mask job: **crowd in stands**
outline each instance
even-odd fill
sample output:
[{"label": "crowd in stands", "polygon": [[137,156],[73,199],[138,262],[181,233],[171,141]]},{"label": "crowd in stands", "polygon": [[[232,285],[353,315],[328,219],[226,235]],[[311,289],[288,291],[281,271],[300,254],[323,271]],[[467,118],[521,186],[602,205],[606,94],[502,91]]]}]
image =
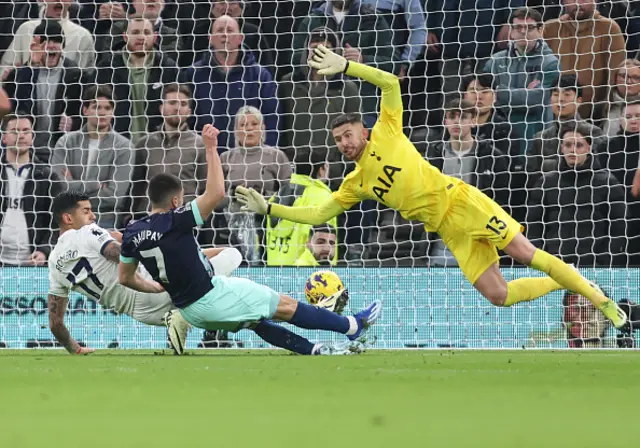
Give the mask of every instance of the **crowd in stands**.
[{"label": "crowd in stands", "polygon": [[147,181],[160,172],[170,172],[182,178],[186,201],[203,191],[206,172],[203,141],[198,132],[210,122],[220,129],[219,148],[228,193],[211,220],[197,234],[202,245],[233,245],[241,250],[248,265],[297,266],[345,264],[371,266],[453,266],[457,263],[441,239],[379,204],[366,201],[325,225],[313,227],[247,213],[233,200],[237,185],[249,186],[283,204],[302,206],[321,204],[355,166],[343,160],[331,136],[331,121],[343,113],[360,113],[369,128],[378,120],[379,94],[373,85],[341,75],[322,77],[306,63],[318,44],[341,52],[347,60],[365,63],[398,75],[403,92],[405,132],[425,158],[445,174],[458,177],[484,191],[524,225],[527,236],[544,249],[580,266],[640,266],[640,0],[373,0],[275,1],[208,0],[0,0],[0,79],[14,109],[2,122],[2,158],[0,162],[0,266],[43,266],[56,237],[49,207],[52,195],[69,188],[89,193],[99,226],[118,229],[148,212]]}]

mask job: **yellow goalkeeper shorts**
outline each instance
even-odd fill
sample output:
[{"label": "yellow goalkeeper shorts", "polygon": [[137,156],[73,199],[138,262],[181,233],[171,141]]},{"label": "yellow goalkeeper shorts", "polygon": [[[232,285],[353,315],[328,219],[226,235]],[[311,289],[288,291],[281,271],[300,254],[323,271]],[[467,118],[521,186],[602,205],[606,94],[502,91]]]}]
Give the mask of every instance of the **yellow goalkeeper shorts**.
[{"label": "yellow goalkeeper shorts", "polygon": [[461,182],[454,188],[458,191],[453,192],[450,208],[446,213],[438,232],[443,241],[455,257],[463,274],[472,284],[494,263],[500,260],[496,249],[502,249],[509,244],[518,233],[522,232],[524,228],[495,202],[475,187]]}]

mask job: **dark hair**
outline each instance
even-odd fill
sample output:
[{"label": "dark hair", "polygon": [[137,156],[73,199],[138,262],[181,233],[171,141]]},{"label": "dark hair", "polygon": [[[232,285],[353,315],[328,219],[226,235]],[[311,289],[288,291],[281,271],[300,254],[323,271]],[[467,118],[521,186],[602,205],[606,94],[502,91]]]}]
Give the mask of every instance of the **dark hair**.
[{"label": "dark hair", "polygon": [[34,120],[33,116],[24,114],[7,114],[2,120],[1,129],[3,132],[7,130],[8,125],[10,122],[15,120],[26,119],[30,122],[33,128]]},{"label": "dark hair", "polygon": [[329,42],[335,50],[338,46],[338,40],[336,34],[330,29],[326,27],[319,27],[312,30],[308,40],[307,46],[313,43],[318,43]]},{"label": "dark hair", "polygon": [[514,19],[522,19],[520,20],[533,19],[536,23],[537,27],[540,28],[543,24],[543,18],[540,12],[535,9],[525,8],[520,8],[513,12],[509,19],[509,24],[513,24]]},{"label": "dark hair", "polygon": [[162,99],[166,99],[166,96],[171,93],[180,93],[186,96],[191,100],[192,96],[191,89],[187,85],[183,85],[176,83],[171,83],[166,85],[163,89],[162,94]]},{"label": "dark hair", "polygon": [[86,194],[72,190],[67,191],[59,194],[53,199],[52,206],[52,213],[58,225],[62,224],[62,215],[65,213],[71,213],[77,208],[80,201],[87,201],[90,199]]},{"label": "dark hair", "polygon": [[294,160],[295,167],[295,171],[297,174],[306,175],[316,179],[319,169],[325,166],[328,161],[328,152],[326,148],[322,147],[304,147],[306,148],[296,148],[296,156]]},{"label": "dark hair", "polygon": [[171,198],[182,190],[182,184],[180,179],[176,176],[170,173],[160,173],[155,176],[149,181],[148,190],[148,196],[152,206],[168,206]]},{"label": "dark hair", "polygon": [[560,89],[573,90],[578,98],[582,98],[582,88],[580,85],[576,75],[574,74],[563,74],[555,81],[551,88],[551,92],[553,92]]},{"label": "dark hair", "polygon": [[467,76],[462,79],[460,86],[460,92],[466,92],[472,82],[476,81],[478,85],[490,89],[495,90],[495,80],[493,75],[489,73],[483,73],[479,74],[472,74]]},{"label": "dark hair", "polygon": [[452,114],[457,115],[469,115],[473,118],[477,116],[477,109],[471,102],[464,99],[454,99],[447,101],[444,108],[445,112],[445,117]]},{"label": "dark hair", "polygon": [[593,139],[591,134],[592,128],[587,124],[583,122],[569,122],[561,125],[560,130],[559,137],[562,141],[566,133],[575,132],[581,134],[585,140],[589,145],[591,149],[592,147]]},{"label": "dark hair", "polygon": [[64,32],[61,25],[59,21],[48,19],[43,19],[36,27],[33,32],[33,37],[39,37],[41,42],[46,41],[59,43],[63,46],[65,40],[64,36]]},{"label": "dark hair", "polygon": [[83,107],[88,107],[91,103],[95,102],[100,98],[106,98],[114,108],[115,106],[113,92],[110,86],[106,85],[90,85],[85,91],[83,95]]},{"label": "dark hair", "polygon": [[348,124],[362,123],[362,118],[361,114],[353,112],[348,112],[350,113],[345,113],[341,114],[334,119],[331,123],[331,128],[332,130],[343,125]]},{"label": "dark hair", "polygon": [[337,235],[336,229],[332,226],[326,223],[324,224],[316,225],[312,227],[310,237],[311,239],[315,233],[328,233],[330,234]]}]

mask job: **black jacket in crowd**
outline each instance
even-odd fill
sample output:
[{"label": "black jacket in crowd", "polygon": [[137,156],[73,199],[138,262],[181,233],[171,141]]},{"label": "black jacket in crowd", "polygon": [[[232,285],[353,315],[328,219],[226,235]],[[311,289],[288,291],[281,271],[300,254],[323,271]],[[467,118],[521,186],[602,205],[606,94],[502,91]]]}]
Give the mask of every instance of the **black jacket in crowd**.
[{"label": "black jacket in crowd", "polygon": [[[129,70],[121,52],[116,54],[110,61],[101,61],[91,77],[93,81],[99,84],[109,84],[112,88],[116,105],[114,113],[115,117],[114,130],[127,138],[131,138],[130,130],[131,118],[134,112],[130,98],[131,91],[130,87]],[[163,87],[179,81],[179,71],[174,60],[162,56],[159,52],[155,52],[153,62],[147,77],[147,99],[145,107],[145,114],[148,119],[147,130],[152,133],[162,125],[163,121],[160,109]]]},{"label": "black jacket in crowd", "polygon": [[[470,183],[501,205],[506,207],[508,200],[509,172],[508,168],[509,164],[508,157],[499,150],[493,147],[489,140],[478,141],[475,153],[476,157],[475,180]],[[444,164],[443,152],[445,143],[444,141],[439,141],[427,146],[426,159],[435,167],[441,171]]]},{"label": "black jacket in crowd", "polygon": [[632,134],[621,131],[618,135],[609,141],[609,146],[607,151],[603,153],[600,157],[606,159],[607,166],[612,173],[622,182],[626,191],[627,207],[627,234],[629,238],[629,243],[627,249],[629,256],[629,265],[640,266],[640,198],[634,197],[631,192],[634,177],[639,165],[640,159],[640,134]]},{"label": "black jacket in crowd", "polygon": [[[60,116],[65,114],[73,119],[72,131],[80,129],[82,122],[80,113],[83,88],[83,72],[74,61],[64,58],[62,64],[63,74],[56,91],[56,99],[54,105],[54,114],[51,120],[51,133],[48,146],[36,148],[35,157],[43,163],[49,163],[51,150],[64,132],[59,132]],[[9,72],[8,76],[3,85],[9,97],[13,99],[14,108],[17,112],[33,116],[37,119],[38,115],[37,104],[39,99],[37,95],[37,83],[39,68],[23,66]]]},{"label": "black jacket in crowd", "polygon": [[476,127],[474,132],[477,140],[482,141],[489,141],[492,145],[504,155],[509,155],[511,150],[510,136],[512,127],[505,116],[498,110],[494,108],[490,119],[485,123]]},{"label": "black jacket in crowd", "polygon": [[626,211],[624,188],[610,171],[601,167],[598,160],[589,155],[587,161],[579,167],[569,167],[562,158],[559,171],[546,173],[539,180],[530,193],[529,207],[527,218],[529,239],[537,246],[570,262],[580,265],[593,265],[626,264],[624,253],[626,246],[625,229],[626,225],[624,220]]},{"label": "black jacket in crowd", "polygon": [[[44,164],[31,164],[32,170],[24,186],[22,207],[25,213],[26,222],[32,252],[37,250],[42,252],[48,256],[52,248],[53,240],[53,229],[54,221],[50,210],[51,208],[52,197],[56,196],[60,191],[61,186],[56,175]],[[9,206],[9,198],[5,193],[8,189],[6,168],[9,166],[4,151],[0,160],[0,223],[2,223],[5,213]]]}]

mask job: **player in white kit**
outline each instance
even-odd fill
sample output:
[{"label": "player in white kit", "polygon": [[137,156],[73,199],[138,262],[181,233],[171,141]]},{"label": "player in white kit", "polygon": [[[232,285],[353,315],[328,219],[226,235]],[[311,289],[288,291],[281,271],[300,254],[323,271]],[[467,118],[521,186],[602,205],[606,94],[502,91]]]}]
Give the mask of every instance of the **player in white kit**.
[{"label": "player in white kit", "polygon": [[[59,194],[53,201],[52,211],[60,229],[60,237],[49,258],[49,293],[48,297],[49,323],[51,331],[58,341],[70,354],[86,354],[95,351],[90,348],[81,347],[70,334],[64,323],[64,316],[67,308],[69,291],[75,291],[97,302],[105,308],[112,308],[117,314],[125,314],[142,323],[154,326],[167,326],[169,339],[176,354],[183,354],[186,336],[190,327],[173,305],[169,296],[160,286],[155,293],[141,293],[120,285],[118,277],[118,266],[120,254],[120,243],[116,240],[121,236],[116,233],[111,233],[95,224],[95,217],[88,197],[75,191]],[[242,259],[240,252],[231,248],[202,249],[213,266],[215,275],[229,276],[239,265]],[[150,279],[145,270],[137,274]]]}]

